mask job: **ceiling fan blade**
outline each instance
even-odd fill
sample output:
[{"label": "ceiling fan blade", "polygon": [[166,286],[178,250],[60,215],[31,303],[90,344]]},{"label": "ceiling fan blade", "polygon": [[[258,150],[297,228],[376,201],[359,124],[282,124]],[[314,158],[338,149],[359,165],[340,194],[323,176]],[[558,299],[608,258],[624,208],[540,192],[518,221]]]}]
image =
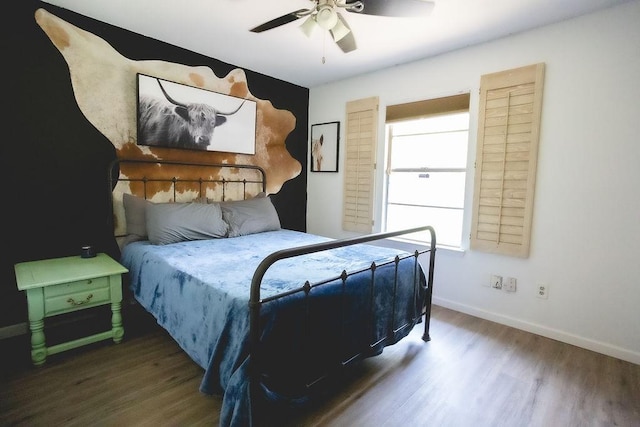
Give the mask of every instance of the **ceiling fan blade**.
[{"label": "ceiling fan blade", "polygon": [[[392,17],[416,17],[428,15],[433,9],[435,5],[433,1],[417,0],[361,0],[364,5],[363,11],[359,12],[347,8],[346,10],[354,13],[358,13],[372,15]],[[355,2],[353,1],[347,1],[347,5]]]},{"label": "ceiling fan blade", "polygon": [[338,22],[330,32],[334,40],[344,53],[351,52],[357,48],[355,38],[347,22],[342,15],[338,12]]},{"label": "ceiling fan blade", "polygon": [[304,9],[300,9],[289,13],[266,22],[251,29],[250,31],[253,32],[258,33],[278,27],[294,21],[298,19],[303,16],[305,16],[300,14],[308,14],[308,10]]}]

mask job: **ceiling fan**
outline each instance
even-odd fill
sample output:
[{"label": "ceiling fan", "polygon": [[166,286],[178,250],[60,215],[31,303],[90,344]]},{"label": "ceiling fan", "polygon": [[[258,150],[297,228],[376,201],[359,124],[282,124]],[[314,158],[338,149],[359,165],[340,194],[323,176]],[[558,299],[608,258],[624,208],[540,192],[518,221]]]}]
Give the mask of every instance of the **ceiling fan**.
[{"label": "ceiling fan", "polygon": [[310,36],[318,28],[329,31],[334,41],[346,53],[357,49],[355,38],[347,22],[339,10],[355,13],[391,17],[417,17],[429,14],[435,5],[432,1],[420,0],[310,0],[315,4],[308,9],[300,9],[286,14],[266,22],[251,29],[250,31],[258,33],[278,27],[305,17],[307,18],[300,27],[305,35]]}]

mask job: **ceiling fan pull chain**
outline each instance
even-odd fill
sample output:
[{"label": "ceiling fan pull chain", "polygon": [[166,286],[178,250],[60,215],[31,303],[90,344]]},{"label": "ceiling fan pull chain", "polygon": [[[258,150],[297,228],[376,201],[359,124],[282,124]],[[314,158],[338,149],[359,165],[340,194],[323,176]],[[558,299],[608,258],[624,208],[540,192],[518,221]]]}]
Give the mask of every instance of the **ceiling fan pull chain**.
[{"label": "ceiling fan pull chain", "polygon": [[326,32],[323,36],[323,51],[322,60],[322,64],[325,64],[326,60],[325,56],[326,54],[326,37],[327,39]]}]

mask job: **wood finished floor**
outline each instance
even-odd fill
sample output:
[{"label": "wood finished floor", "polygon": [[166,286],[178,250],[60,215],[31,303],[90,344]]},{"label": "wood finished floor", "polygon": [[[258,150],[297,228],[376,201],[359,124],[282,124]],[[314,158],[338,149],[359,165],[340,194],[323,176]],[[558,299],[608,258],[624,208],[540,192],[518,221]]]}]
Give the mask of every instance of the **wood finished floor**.
[{"label": "wood finished floor", "polygon": [[[289,419],[288,426],[510,426],[640,426],[640,366],[446,309],[434,306],[431,331],[432,341],[427,344],[420,340],[421,328],[417,327],[405,340],[348,371],[335,394]],[[203,371],[161,330],[144,318],[129,319],[126,340],[118,345],[105,342],[49,357],[44,368],[32,368],[29,363],[28,340],[22,339],[9,343],[0,343],[3,359],[0,375],[0,426],[217,426],[220,398],[201,394],[198,389]]]}]

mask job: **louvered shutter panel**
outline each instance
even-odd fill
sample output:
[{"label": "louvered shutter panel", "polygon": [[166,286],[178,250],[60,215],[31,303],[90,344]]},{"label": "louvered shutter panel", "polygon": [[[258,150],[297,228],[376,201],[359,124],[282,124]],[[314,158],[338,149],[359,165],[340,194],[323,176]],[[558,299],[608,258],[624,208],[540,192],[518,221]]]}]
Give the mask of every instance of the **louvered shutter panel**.
[{"label": "louvered shutter panel", "polygon": [[542,98],[544,71],[544,63],[486,75],[481,77],[478,134],[471,240],[471,249],[528,258],[530,241]]},{"label": "louvered shutter panel", "polygon": [[377,139],[378,107],[378,96],[364,99],[348,102],[346,108],[345,145],[344,197],[343,206],[343,229],[349,231],[368,233],[372,232],[373,220],[374,174]]}]

